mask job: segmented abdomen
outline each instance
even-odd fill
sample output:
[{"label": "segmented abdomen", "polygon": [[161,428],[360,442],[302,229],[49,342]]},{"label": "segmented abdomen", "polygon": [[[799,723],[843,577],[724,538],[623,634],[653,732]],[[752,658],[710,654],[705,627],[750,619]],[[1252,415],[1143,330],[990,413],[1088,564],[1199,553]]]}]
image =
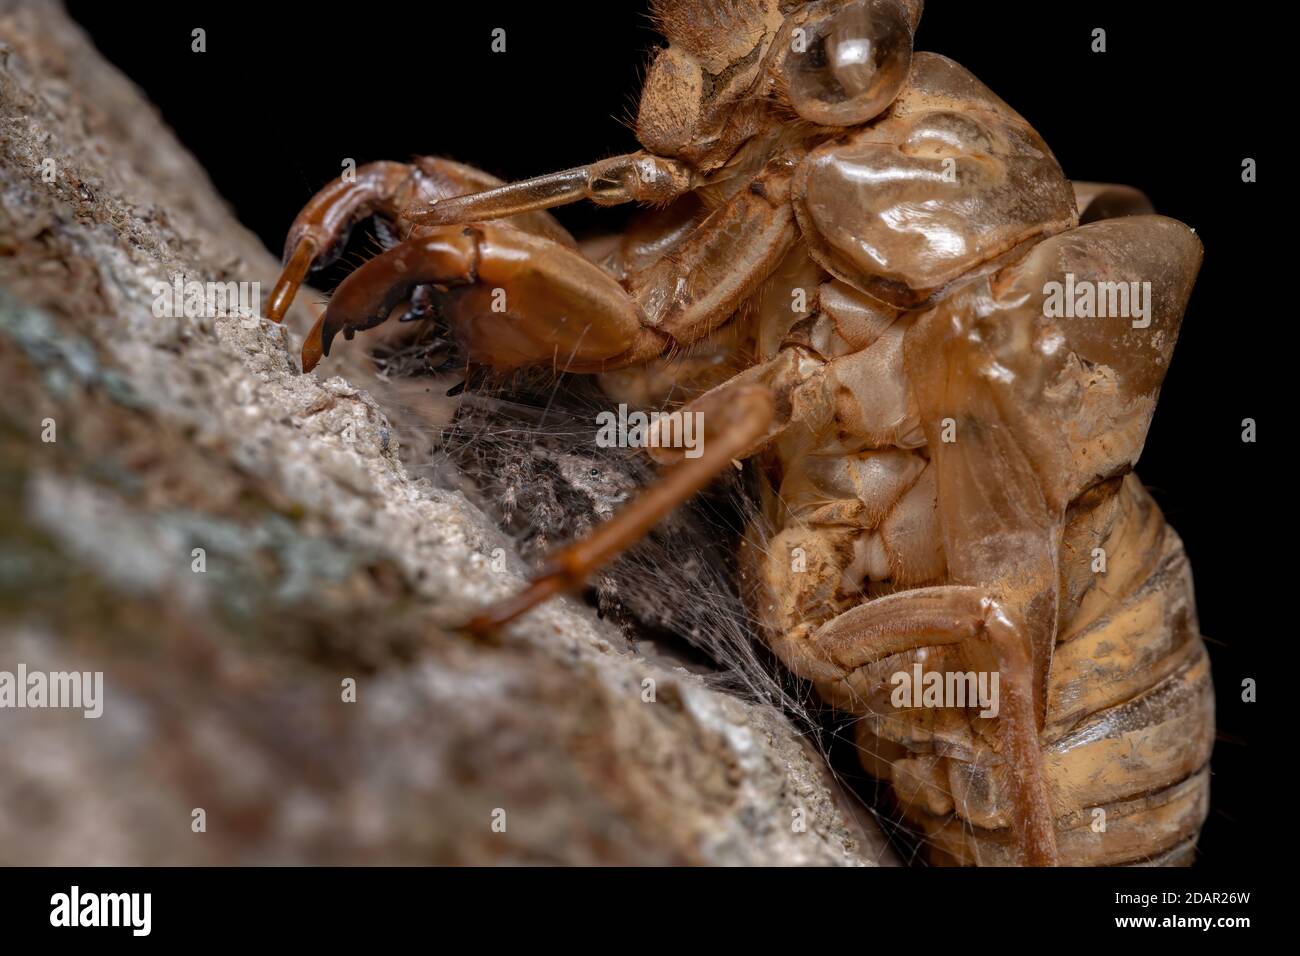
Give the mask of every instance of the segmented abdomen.
[{"label": "segmented abdomen", "polygon": [[[1071,507],[1061,550],[1061,614],[1049,682],[1046,720],[1042,734],[1044,772],[1057,822],[1059,858],[1062,865],[1175,864],[1190,862],[1208,806],[1208,762],[1213,740],[1213,690],[1195,611],[1190,570],[1181,542],[1134,474],[1095,487]],[[813,681],[824,700],[861,717],[856,730],[863,764],[874,775],[889,782],[904,820],[923,835],[931,861],[972,865],[1011,865],[1016,862],[995,717],[981,717],[979,707],[896,706],[894,675],[921,672],[989,674],[997,669],[985,644],[969,640],[952,646],[919,648],[875,661],[851,673]],[[758,610],[776,647],[806,639],[812,627],[869,597],[872,587],[854,596],[854,551],[878,533],[840,523],[814,528],[786,508],[784,526],[768,541],[756,572],[762,578]],[[822,541],[823,552],[806,556],[808,574],[786,570],[793,542]],[[871,522],[878,528],[891,521],[889,512]],[[904,491],[889,510],[910,499]]]}]

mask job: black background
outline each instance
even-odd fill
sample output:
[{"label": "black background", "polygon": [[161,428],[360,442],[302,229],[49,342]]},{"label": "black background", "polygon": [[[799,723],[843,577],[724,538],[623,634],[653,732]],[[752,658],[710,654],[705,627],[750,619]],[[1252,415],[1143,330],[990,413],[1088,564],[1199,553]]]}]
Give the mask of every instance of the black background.
[{"label": "black background", "polygon": [[[1038,128],[1071,178],[1130,183],[1148,192],[1159,210],[1196,228],[1206,255],[1139,471],[1187,545],[1195,574],[1202,629],[1210,644],[1218,696],[1219,741],[1215,751],[1212,808],[1200,845],[1201,866],[1238,868],[1274,851],[1262,829],[1288,806],[1287,786],[1271,777],[1293,760],[1266,753],[1260,705],[1241,703],[1241,679],[1256,678],[1266,700],[1284,690],[1262,673],[1291,666],[1275,622],[1290,536],[1290,501],[1276,480],[1283,410],[1276,397],[1290,373],[1287,289],[1293,268],[1283,264],[1285,219],[1295,214],[1280,187],[1288,172],[1266,154],[1274,44],[1282,28],[1220,7],[1212,20],[1193,14],[1197,5],[1178,3],[979,2],[931,0],[923,18],[916,48],[944,53],[969,69]],[[314,191],[341,172],[341,163],[436,153],[474,164],[507,180],[534,175],[638,148],[629,126],[649,52],[660,42],[643,3],[542,4],[448,3],[243,4],[228,2],[123,5],[86,0],[68,4],[103,52],[144,88],[244,221],[278,256],[288,224]],[[559,217],[578,233],[618,228],[622,212],[575,205]],[[1242,158],[1259,160],[1262,183],[1241,182]],[[1248,416],[1259,422],[1260,443],[1241,442],[1241,421]],[[490,52],[491,29],[507,30],[507,53]],[[194,27],[207,30],[207,53],[190,52]],[[1107,30],[1107,53],[1089,50],[1096,26]]]}]

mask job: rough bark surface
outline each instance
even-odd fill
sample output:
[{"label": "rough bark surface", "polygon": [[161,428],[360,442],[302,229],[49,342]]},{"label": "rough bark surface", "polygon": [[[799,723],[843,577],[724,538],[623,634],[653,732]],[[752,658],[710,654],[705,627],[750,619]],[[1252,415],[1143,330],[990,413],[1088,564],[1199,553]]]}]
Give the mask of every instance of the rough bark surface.
[{"label": "rough bark surface", "polygon": [[[493,574],[488,554],[510,543],[463,496],[408,477],[383,409],[345,378],[300,376],[290,350],[308,316],[297,311],[288,331],[259,320],[155,318],[152,285],[175,278],[273,282],[277,263],[239,223],[138,91],[100,56],[54,3],[0,1],[0,555],[0,669],[103,671],[106,704],[99,720],[72,710],[0,709],[0,864],[531,863],[871,864],[884,858],[879,835],[830,783],[819,757],[780,713],[712,690],[685,669],[643,656],[578,602],[553,601],[489,646],[446,631],[472,608],[522,585],[522,563]],[[357,680],[356,703],[342,701],[341,681]],[[193,548],[205,549],[206,571],[192,570]],[[206,833],[192,830],[194,809],[206,811]],[[656,702],[642,701],[644,679],[656,681]],[[505,810],[505,833],[491,828],[495,810]]]}]

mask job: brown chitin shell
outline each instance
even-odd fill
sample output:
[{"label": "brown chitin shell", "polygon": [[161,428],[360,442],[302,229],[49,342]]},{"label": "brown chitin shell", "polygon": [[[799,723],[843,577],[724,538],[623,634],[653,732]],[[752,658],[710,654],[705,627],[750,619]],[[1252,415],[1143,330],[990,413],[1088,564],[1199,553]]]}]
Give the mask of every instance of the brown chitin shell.
[{"label": "brown chitin shell", "polygon": [[[1106,864],[1171,855],[1185,860],[1208,807],[1208,757],[1213,744],[1213,690],[1196,620],[1190,572],[1181,543],[1130,470],[1141,449],[1200,259],[1200,243],[1186,226],[1162,217],[1130,217],[1091,224],[1041,242],[1016,264],[966,284],[914,323],[907,339],[907,366],[929,435],[951,583],[996,583],[1004,596],[1025,588],[1024,604],[1042,582],[1025,578],[1028,527],[1049,529],[1057,544],[1053,559],[1056,620],[1046,620],[1036,642],[1047,687],[1042,739],[1044,775],[1055,813],[1061,863]],[[864,720],[863,737],[890,741],[916,756],[903,758],[890,773],[906,809],[943,853],[960,862],[1010,863],[1005,768],[980,721],[885,710],[889,716]],[[1069,275],[1078,283],[1150,283],[1149,313],[1138,320],[1129,315],[1051,316],[1044,297]],[[864,698],[879,701],[885,676],[909,668],[920,654],[877,662],[856,682]],[[963,670],[972,665],[969,650],[929,656],[926,668]],[[959,440],[945,443],[937,432],[940,419],[953,420]],[[1107,559],[1104,575],[1096,573],[1098,553]],[[912,788],[919,772],[929,784]]]},{"label": "brown chitin shell", "polygon": [[[660,0],[654,12],[669,43],[649,69],[636,128],[645,150],[491,189],[485,175],[436,160],[366,166],[354,182],[329,185],[296,221],[273,311],[279,316],[311,264],[339,246],[351,222],[370,213],[393,219],[410,238],[366,263],[343,281],[303,352],[310,369],[335,335],[378,327],[421,289],[471,361],[502,370],[537,364],[598,373],[614,401],[688,401],[708,441],[694,461],[670,443],[650,450],[671,471],[607,524],[557,554],[525,592],[467,625],[485,635],[584,577],[736,460],[757,454],[765,501],[741,554],[763,636],[788,668],[813,682],[826,702],[859,715],[864,765],[891,782],[905,813],[927,836],[934,858],[952,862],[1108,863],[1185,861],[1204,813],[1213,703],[1182,546],[1130,470],[1138,459],[1201,255],[1187,227],[1152,214],[1144,195],[1127,187],[1069,182],[1033,127],[958,64],[910,49],[921,4],[907,0],[758,0],[703,4]],[[1002,678],[1002,713],[985,715],[965,704],[894,704],[891,679],[914,666]],[[600,265],[584,257],[541,210],[580,199],[657,205],[602,247]],[[1114,303],[1141,290],[1142,310],[1061,311],[1077,283]],[[447,197],[406,211],[421,191]]]},{"label": "brown chitin shell", "polygon": [[794,186],[796,215],[815,259],[831,273],[894,307],[914,307],[971,270],[1026,243],[1075,225],[1074,195],[1050,150],[1030,125],[961,66],[937,54],[917,53],[913,59],[910,80],[890,109],[876,122],[817,147],[802,166]]}]

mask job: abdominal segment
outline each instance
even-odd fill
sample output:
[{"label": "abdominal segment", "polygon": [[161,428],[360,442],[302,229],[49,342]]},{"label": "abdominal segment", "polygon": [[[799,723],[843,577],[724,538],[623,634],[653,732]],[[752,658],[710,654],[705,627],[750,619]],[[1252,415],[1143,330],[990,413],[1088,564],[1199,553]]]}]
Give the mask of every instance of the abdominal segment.
[{"label": "abdominal segment", "polygon": [[[867,422],[876,437],[853,449],[843,420],[839,417],[817,436],[785,436],[765,473],[772,477],[763,518],[751,527],[742,562],[751,600],[772,647],[792,669],[810,679],[825,702],[859,717],[855,737],[865,769],[889,784],[900,815],[923,838],[930,861],[968,865],[1013,865],[1016,861],[1005,763],[999,751],[996,664],[986,644],[976,640],[906,650],[848,671],[812,666],[803,650],[820,624],[886,594],[948,583],[934,475],[926,445],[901,440],[909,413],[905,385],[890,403],[887,334],[870,362],[878,371],[873,409],[898,420]],[[1208,807],[1208,760],[1213,741],[1213,692],[1193,602],[1190,571],[1181,543],[1135,475],[1130,474],[1095,487],[1072,506],[1062,536],[1060,617],[1048,684],[1046,720],[1040,736],[1044,775],[1055,818],[1061,865],[1188,863]]]}]

